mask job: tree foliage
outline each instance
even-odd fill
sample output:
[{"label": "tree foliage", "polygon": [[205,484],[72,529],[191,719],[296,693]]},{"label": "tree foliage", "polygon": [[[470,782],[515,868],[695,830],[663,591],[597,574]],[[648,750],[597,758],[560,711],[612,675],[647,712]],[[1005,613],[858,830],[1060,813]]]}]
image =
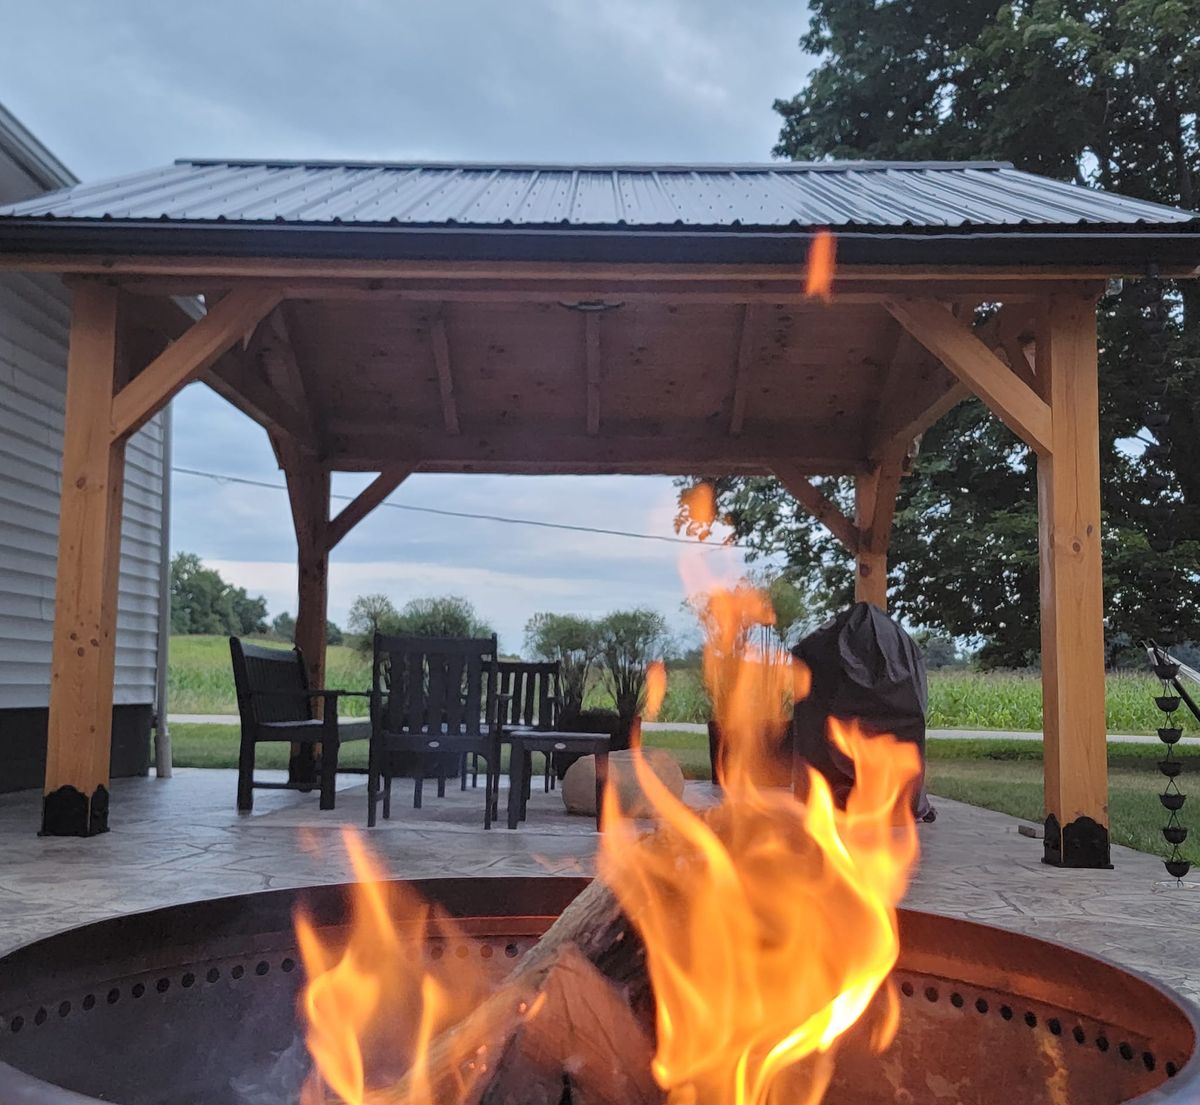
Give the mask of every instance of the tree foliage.
[{"label": "tree foliage", "polygon": [[[1002,159],[1026,170],[1168,204],[1195,207],[1200,155],[1196,118],[1200,103],[1200,6],[1193,0],[1024,0],[1004,4],[992,0],[813,0],[811,25],[801,44],[818,62],[802,92],[775,105],[784,119],[777,154],[793,158]],[[1154,635],[1167,640],[1200,639],[1200,310],[1200,288],[1142,280],[1100,303],[1101,443],[1106,612],[1111,642]],[[983,639],[982,661],[1020,667],[1038,655],[1037,505],[1033,457],[1017,439],[973,401],[964,404],[925,435],[913,474],[901,491],[891,553],[894,607],[906,620],[958,637]],[[828,608],[845,601],[851,582],[843,553],[770,479],[719,480],[719,508],[731,516],[737,535],[763,552],[782,553],[794,570],[819,587]],[[849,506],[846,488],[830,484],[825,490]]]},{"label": "tree foliage", "polygon": [[266,632],[267,603],[264,597],[250,597],[244,588],[235,587],[225,581],[216,570],[205,568],[197,554],[179,552],[170,563],[171,630],[178,634],[226,634],[239,636]]},{"label": "tree foliage", "polygon": [[581,714],[589,678],[600,651],[600,627],[594,620],[579,616],[543,612],[532,615],[525,627],[525,646],[530,655],[538,659],[557,662],[559,666],[559,718],[563,727],[568,729]]},{"label": "tree foliage", "polygon": [[640,711],[644,702],[648,664],[659,657],[667,635],[665,618],[655,610],[638,608],[609,614],[599,622],[600,650],[605,682],[622,724],[628,724]]},{"label": "tree foliage", "polygon": [[373,648],[372,642],[376,633],[382,631],[385,626],[393,624],[399,613],[390,599],[382,593],[372,593],[356,597],[349,610],[347,624],[349,631],[364,641],[367,649]]}]

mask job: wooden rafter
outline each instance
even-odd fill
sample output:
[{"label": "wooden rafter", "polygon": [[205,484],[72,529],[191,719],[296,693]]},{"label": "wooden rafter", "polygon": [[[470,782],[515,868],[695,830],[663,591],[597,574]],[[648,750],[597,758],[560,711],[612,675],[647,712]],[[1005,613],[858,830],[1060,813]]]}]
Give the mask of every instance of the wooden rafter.
[{"label": "wooden rafter", "polygon": [[384,470],[327,524],[324,535],[326,552],[331,552],[349,532],[377,507],[383,503],[387,496],[406,479],[411,472],[411,468],[395,467]]},{"label": "wooden rafter", "polygon": [[600,314],[596,311],[587,311],[584,315],[584,334],[586,377],[586,426],[588,435],[593,437],[599,435],[601,414],[601,359],[602,355],[600,325]]},{"label": "wooden rafter", "polygon": [[912,335],[980,397],[997,416],[1038,453],[1047,453],[1051,447],[1051,420],[1049,405],[1003,362],[971,328],[956,318],[942,303],[932,300],[906,298],[889,301],[885,306]]},{"label": "wooden rafter", "polygon": [[303,430],[304,447],[318,453],[323,445],[324,434],[305,372],[295,348],[285,313],[286,304],[280,303],[263,321],[256,331],[251,350],[262,368],[264,378],[271,389],[277,392],[284,406],[298,417]]},{"label": "wooden rafter", "polygon": [[265,428],[272,438],[282,435],[288,438],[293,447],[302,452],[316,452],[320,439],[314,429],[306,410],[298,410],[281,394],[255,372],[247,354],[231,350],[204,375],[204,381],[215,391],[240,411]]},{"label": "wooden rafter", "polygon": [[754,304],[743,304],[739,309],[738,332],[738,348],[736,357],[734,377],[734,387],[729,432],[731,436],[741,435],[744,426],[749,394],[753,351],[754,329],[757,320]]},{"label": "wooden rafter", "polygon": [[444,427],[447,433],[456,435],[460,433],[460,424],[455,396],[447,330],[444,312],[440,309],[432,318],[430,334],[434,361],[437,372]]},{"label": "wooden rafter", "polygon": [[860,534],[857,526],[801,472],[794,467],[778,461],[774,466],[775,477],[792,496],[817,520],[823,524],[844,547],[853,554],[857,553],[860,542]]},{"label": "wooden rafter", "polygon": [[187,384],[204,373],[232,346],[251,330],[279,301],[279,293],[254,289],[232,291],[162,352],[116,394],[111,403],[111,434],[114,439],[126,438],[138,429]]}]

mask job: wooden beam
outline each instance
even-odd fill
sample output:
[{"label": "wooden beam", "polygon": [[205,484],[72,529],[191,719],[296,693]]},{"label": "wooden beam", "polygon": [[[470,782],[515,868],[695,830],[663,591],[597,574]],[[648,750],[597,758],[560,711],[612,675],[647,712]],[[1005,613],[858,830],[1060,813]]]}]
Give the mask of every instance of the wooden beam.
[{"label": "wooden beam", "polygon": [[379,505],[383,503],[387,496],[411,474],[411,468],[397,467],[383,471],[330,521],[325,529],[325,548],[328,553],[358,524]]},{"label": "wooden beam", "polygon": [[[297,544],[298,602],[294,640],[305,659],[310,688],[324,688],[328,592],[328,544],[327,533],[330,496],[330,470],[320,462],[285,448],[281,452]],[[315,783],[314,764],[303,746],[293,744],[289,768],[289,781]],[[321,702],[317,700],[315,707],[320,717]]]},{"label": "wooden beam", "polygon": [[297,355],[285,313],[286,304],[280,303],[266,317],[257,329],[254,340],[249,351],[251,364],[256,361],[261,365],[264,378],[269,387],[279,394],[282,408],[297,419],[301,430],[300,436],[291,435],[309,451],[320,453],[324,446],[324,430],[305,371]]},{"label": "wooden beam", "polygon": [[735,363],[734,386],[729,432],[730,436],[739,436],[743,430],[748,402],[754,344],[754,329],[757,319],[753,304],[742,304],[739,310],[738,327],[738,346]]},{"label": "wooden beam", "polygon": [[857,477],[855,485],[855,521],[860,537],[856,559],[855,600],[873,603],[882,610],[887,611],[887,557],[896,499],[903,472],[901,461],[897,459],[886,462]]},{"label": "wooden beam", "polygon": [[1046,381],[1053,417],[1051,450],[1038,458],[1045,801],[1046,805],[1045,859],[1052,864],[1070,867],[1103,867],[1109,865],[1107,769],[1098,390],[1095,303],[1091,297],[1051,297],[1037,341],[1037,376]]},{"label": "wooden beam", "polygon": [[258,290],[237,290],[227,295],[120,390],[111,403],[111,435],[115,440],[127,437],[138,429],[187,384],[201,375],[216,362],[221,355],[251,330],[279,301],[278,293]]},{"label": "wooden beam", "polygon": [[600,317],[598,311],[586,311],[584,315],[584,336],[586,379],[586,425],[588,436],[598,436],[600,429],[601,407],[601,348]]},{"label": "wooden beam", "polygon": [[298,451],[315,452],[320,446],[319,438],[315,437],[309,420],[304,413],[293,408],[281,394],[256,375],[245,359],[227,356],[204,375],[204,382],[233,406],[265,428],[272,437],[284,435]]},{"label": "wooden beam", "polygon": [[115,288],[94,285],[78,287],[74,292],[68,361],[46,767],[42,834],[87,836],[107,830],[109,780],[125,442],[110,435],[109,419],[117,375],[118,293]]},{"label": "wooden beam", "polygon": [[1011,429],[1039,454],[1048,452],[1051,442],[1050,411],[1048,404],[1013,372],[966,324],[956,319],[950,310],[937,301],[918,299],[898,299],[887,302],[886,307],[910,333],[973,391]]},{"label": "wooden beam", "polygon": [[456,435],[460,433],[460,425],[454,391],[447,331],[444,314],[440,310],[434,317],[431,324],[431,339],[434,363],[437,371],[444,425],[447,433]]},{"label": "wooden beam", "polygon": [[[551,424],[527,428],[496,427],[455,436],[436,430],[336,424],[331,432],[327,457],[334,469],[375,471],[396,465],[427,471],[655,472],[681,474],[709,471],[771,471],[775,462],[804,463],[804,475],[836,474],[861,470],[865,465],[857,443],[827,427],[801,424],[787,433],[762,433],[736,438],[697,431],[624,434],[610,432],[594,437],[580,433],[564,419]],[[807,456],[796,458],[796,442],[803,441]]]},{"label": "wooden beam", "polygon": [[843,546],[853,555],[857,555],[860,543],[860,534],[857,526],[805,476],[790,465],[779,462],[774,466],[774,474],[783,487],[815,518],[824,525]]}]

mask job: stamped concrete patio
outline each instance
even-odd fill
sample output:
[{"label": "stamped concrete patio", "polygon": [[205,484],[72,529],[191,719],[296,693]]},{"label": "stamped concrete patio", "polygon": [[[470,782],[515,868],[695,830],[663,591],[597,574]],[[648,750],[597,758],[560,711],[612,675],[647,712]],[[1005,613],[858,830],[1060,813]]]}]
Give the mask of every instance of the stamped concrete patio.
[{"label": "stamped concrete patio", "polygon": [[[42,795],[30,792],[0,798],[0,946],[2,950],[57,930],[113,915],[205,897],[344,880],[349,876],[338,829],[365,821],[365,787],[352,776],[342,784],[337,811],[319,812],[315,797],[288,792],[258,792],[254,814],[240,818],[233,809],[234,771],[182,769],[171,780],[139,779],[113,781],[116,816],[110,833],[87,841],[36,837]],[[1060,870],[1041,864],[1041,842],[1019,834],[1016,818],[940,799],[938,821],[920,828],[923,856],[907,905],[998,925],[1069,944],[1142,971],[1200,1002],[1200,943],[1193,938],[1200,920],[1200,894],[1195,886],[1166,882],[1160,860],[1122,848],[1113,848],[1114,870]],[[545,795],[535,786],[527,823],[515,833],[501,827],[484,834],[480,792],[451,789],[445,799],[428,799],[423,810],[412,810],[406,786],[399,790],[392,821],[370,832],[370,843],[393,874],[405,877],[592,874],[598,837],[589,818],[566,816],[558,792]],[[711,786],[689,783],[688,800],[698,805],[713,801]]]}]

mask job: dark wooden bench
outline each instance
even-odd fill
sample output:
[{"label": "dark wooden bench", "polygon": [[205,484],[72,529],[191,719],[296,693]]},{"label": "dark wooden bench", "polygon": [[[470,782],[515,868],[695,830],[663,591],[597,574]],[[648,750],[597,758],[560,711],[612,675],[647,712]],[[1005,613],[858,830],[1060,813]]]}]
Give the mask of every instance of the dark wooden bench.
[{"label": "dark wooden bench", "polygon": [[[253,789],[292,789],[308,792],[315,788],[312,777],[286,782],[266,782],[254,780],[255,750],[259,743],[277,742],[299,746],[306,761],[310,764],[317,748],[320,748],[319,769],[320,809],[333,809],[340,744],[370,738],[370,721],[338,724],[338,699],[349,696],[366,696],[370,693],[310,688],[304,658],[298,649],[285,650],[253,645],[231,636],[230,647],[241,727],[237,800],[238,811],[249,812],[253,806]],[[323,702],[323,718],[316,717],[316,702]]]},{"label": "dark wooden bench", "polygon": [[[558,724],[560,666],[557,662],[498,661],[494,666],[496,685],[497,717],[504,741],[508,731],[519,729],[554,730]],[[478,766],[477,758],[471,757],[470,773],[465,755],[461,765],[461,789],[466,789],[468,773],[472,775],[472,786],[477,786]],[[548,751],[545,755],[545,785],[547,790],[553,788],[556,778],[552,771],[553,753]]]}]

